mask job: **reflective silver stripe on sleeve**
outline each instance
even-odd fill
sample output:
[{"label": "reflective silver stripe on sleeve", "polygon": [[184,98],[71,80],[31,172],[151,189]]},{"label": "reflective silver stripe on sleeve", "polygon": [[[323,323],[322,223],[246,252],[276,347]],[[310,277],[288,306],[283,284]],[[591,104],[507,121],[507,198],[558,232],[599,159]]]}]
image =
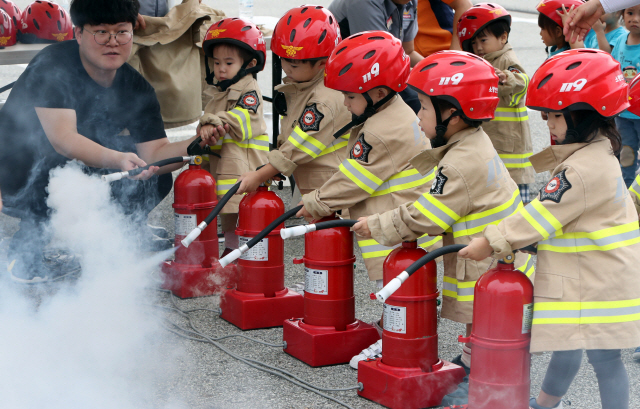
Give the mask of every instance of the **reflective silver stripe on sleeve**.
[{"label": "reflective silver stripe on sleeve", "polygon": [[428,200],[423,195],[418,198],[417,202],[422,206],[428,211],[438,218],[448,226],[452,226],[456,221],[456,220],[441,210]]}]

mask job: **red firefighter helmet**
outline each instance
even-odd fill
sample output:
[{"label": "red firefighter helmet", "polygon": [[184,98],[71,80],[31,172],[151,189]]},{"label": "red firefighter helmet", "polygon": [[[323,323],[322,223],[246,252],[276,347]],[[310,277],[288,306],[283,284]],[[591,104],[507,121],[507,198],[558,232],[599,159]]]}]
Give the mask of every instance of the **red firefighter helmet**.
[{"label": "red firefighter helmet", "polygon": [[498,92],[498,78],[493,67],[485,60],[471,53],[460,51],[441,51],[430,55],[417,64],[412,70],[407,84],[417,91],[426,95],[450,102],[461,110],[464,117],[476,121],[487,121],[493,119],[499,101]]},{"label": "red firefighter helmet", "polygon": [[629,107],[628,96],[628,87],[620,68],[620,64],[608,53],[593,49],[575,49],[560,53],[546,60],[538,69],[532,77],[527,91],[526,106],[532,109],[544,111],[565,111],[591,109],[604,117],[612,117]]},{"label": "red firefighter helmet", "polygon": [[458,37],[464,51],[472,52],[471,42],[476,34],[484,29],[491,23],[501,20],[505,21],[511,26],[511,16],[502,6],[492,3],[480,3],[473,6],[462,14],[458,22]]},{"label": "red firefighter helmet", "polygon": [[0,9],[4,10],[12,20],[16,30],[20,30],[21,16],[22,14],[20,10],[12,1],[8,0],[0,0]]},{"label": "red firefighter helmet", "polygon": [[4,10],[0,9],[0,47],[11,46],[16,44],[17,38],[17,29],[10,17]]},{"label": "red firefighter helmet", "polygon": [[349,36],[332,52],[327,62],[324,82],[327,87],[345,92],[364,93],[376,87],[386,86],[397,92],[402,91],[406,87],[406,83],[410,70],[410,60],[404,51],[401,41],[389,33],[381,31],[367,31]]},{"label": "red firefighter helmet", "polygon": [[578,7],[585,2],[582,0],[542,0],[538,5],[536,9],[540,13],[550,18],[561,27],[563,27],[561,16],[557,14],[557,11],[563,12],[563,4],[568,11],[572,6]]},{"label": "red firefighter helmet", "polygon": [[242,48],[254,54],[257,61],[257,71],[263,71],[266,60],[266,46],[265,41],[261,32],[256,25],[249,21],[238,18],[225,18],[211,25],[203,42],[203,51],[207,57],[213,57],[213,49],[215,45],[223,43],[231,44]]},{"label": "red firefighter helmet", "polygon": [[328,57],[341,40],[340,30],[336,19],[328,9],[322,6],[304,5],[290,10],[279,20],[274,30],[271,43],[271,48],[278,57],[300,60],[312,59]]},{"label": "red firefighter helmet", "polygon": [[638,85],[640,82],[640,73],[633,78],[633,79],[629,85],[629,101],[630,107],[629,105],[628,111],[636,115],[640,115],[640,85]]},{"label": "red firefighter helmet", "polygon": [[29,5],[22,13],[22,25],[20,29],[20,41],[26,43],[51,43],[73,39],[73,27],[72,22],[67,12],[57,4],[46,0],[37,0]]}]

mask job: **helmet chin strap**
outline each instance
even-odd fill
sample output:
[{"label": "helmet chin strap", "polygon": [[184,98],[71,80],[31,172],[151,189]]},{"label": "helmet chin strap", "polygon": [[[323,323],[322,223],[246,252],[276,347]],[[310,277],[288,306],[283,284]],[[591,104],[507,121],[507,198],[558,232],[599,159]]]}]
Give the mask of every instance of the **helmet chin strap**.
[{"label": "helmet chin strap", "polygon": [[206,77],[205,78],[207,84],[219,87],[221,91],[225,91],[232,85],[236,83],[245,76],[259,71],[257,66],[247,69],[247,67],[250,62],[245,62],[242,66],[238,72],[233,78],[221,81],[214,83],[214,73],[210,71],[208,60],[210,58],[205,58]]},{"label": "helmet chin strap", "polygon": [[349,130],[353,127],[357,126],[365,122],[369,118],[375,114],[379,108],[387,102],[394,96],[398,93],[392,90],[389,94],[376,103],[374,104],[371,98],[367,92],[361,94],[367,102],[367,106],[363,114],[357,115],[352,114],[352,121],[339,130],[334,134],[334,138],[337,138],[343,135]]},{"label": "helmet chin strap", "polygon": [[436,114],[436,118],[437,124],[435,128],[436,132],[436,137],[430,141],[432,148],[437,148],[446,145],[446,140],[444,136],[448,128],[448,125],[451,119],[462,114],[462,111],[459,109],[453,112],[447,119],[443,121],[437,97],[430,97],[433,106]]},{"label": "helmet chin strap", "polygon": [[575,125],[570,113],[567,109],[562,111],[567,126],[567,130],[565,135],[565,139],[559,144],[564,144],[575,143],[579,142],[580,136],[586,132],[588,128],[592,125],[596,118],[596,115],[591,115],[586,118],[582,121],[579,124]]}]

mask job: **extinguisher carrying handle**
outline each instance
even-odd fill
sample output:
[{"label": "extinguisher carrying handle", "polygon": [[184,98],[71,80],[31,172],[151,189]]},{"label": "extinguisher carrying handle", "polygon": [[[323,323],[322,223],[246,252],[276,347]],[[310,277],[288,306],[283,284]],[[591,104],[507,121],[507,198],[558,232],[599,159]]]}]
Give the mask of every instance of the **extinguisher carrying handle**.
[{"label": "extinguisher carrying handle", "polygon": [[[238,249],[233,251],[219,260],[220,265],[224,267],[239,258],[246,251],[254,246],[267,236],[272,231],[285,221],[295,215],[303,206],[301,205],[291,209],[273,221],[257,235]],[[282,229],[281,231],[288,229]]]},{"label": "extinguisher carrying handle", "polygon": [[442,255],[457,252],[468,245],[455,244],[453,245],[445,246],[428,253],[416,261],[408,267],[401,273],[390,281],[386,286],[375,295],[379,301],[383,302],[391,296],[413,273],[429,262],[434,260]]},{"label": "extinguisher carrying handle", "polygon": [[219,154],[211,150],[210,146],[205,145],[205,147],[201,147],[200,144],[202,141],[202,139],[199,135],[187,148],[187,153],[190,155],[212,155],[221,158]]},{"label": "extinguisher carrying handle", "polygon": [[103,181],[110,182],[119,180],[123,178],[131,176],[135,176],[141,173],[146,170],[150,167],[155,166],[160,167],[168,165],[177,163],[188,162],[195,159],[197,157],[195,156],[182,156],[169,158],[161,160],[143,167],[139,167],[128,171],[120,172],[104,175],[101,178]]},{"label": "extinguisher carrying handle", "polygon": [[184,246],[188,248],[189,246],[216,217],[224,207],[231,197],[236,193],[240,186],[241,181],[230,187],[230,190],[225,194],[214,208],[205,219],[203,222],[202,222],[187,235],[181,242]]},{"label": "extinguisher carrying handle", "polygon": [[357,220],[347,219],[342,219],[338,220],[334,220],[312,224],[283,229],[280,232],[282,238],[285,239],[292,237],[303,235],[310,232],[332,228],[339,227],[351,227],[357,223]]}]

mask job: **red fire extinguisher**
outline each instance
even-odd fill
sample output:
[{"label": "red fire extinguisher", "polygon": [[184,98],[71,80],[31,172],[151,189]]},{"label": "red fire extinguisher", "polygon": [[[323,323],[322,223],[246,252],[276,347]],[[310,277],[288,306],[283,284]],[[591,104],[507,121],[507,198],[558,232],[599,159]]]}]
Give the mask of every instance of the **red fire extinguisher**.
[{"label": "red fire extinguisher", "polygon": [[286,321],[283,327],[283,339],[286,343],[285,352],[314,367],[345,363],[362,350],[379,339],[379,335],[374,327],[355,318],[355,303],[353,279],[355,257],[353,251],[353,233],[349,230],[356,220],[340,220],[335,215],[321,219],[318,223],[285,229],[281,233],[284,238],[305,234],[305,256],[301,259],[294,259],[294,264],[305,264],[305,280],[304,313]]},{"label": "red fire extinguisher", "polygon": [[[163,262],[162,269],[164,276],[163,288],[171,290],[177,297],[186,298],[210,295],[220,290],[226,278],[211,279],[211,274],[216,274],[217,264],[214,264],[219,256],[217,229],[207,229],[189,247],[181,246],[176,249],[175,260]],[[174,182],[174,193],[175,243],[179,243],[194,229],[201,223],[218,203],[216,193],[216,182],[209,172],[201,169],[200,165],[203,160],[198,156],[190,162],[189,168],[181,173]]]},{"label": "red fire extinguisher", "polygon": [[455,390],[466,374],[464,369],[438,358],[437,311],[437,299],[439,295],[437,287],[437,273],[435,261],[439,254],[435,251],[429,254],[414,242],[403,242],[402,247],[394,249],[386,258],[383,267],[383,282],[388,285],[399,274],[413,266],[418,266],[411,276],[406,279],[406,283],[384,299],[382,347],[382,359],[362,361],[358,363],[358,381],[364,386],[359,395],[391,408],[415,409],[439,405],[445,395]]},{"label": "red fire extinguisher", "polygon": [[239,206],[238,226],[235,233],[239,236],[240,248],[232,254],[238,253],[238,279],[236,288],[231,288],[223,294],[220,305],[222,318],[244,330],[251,329],[281,326],[284,320],[302,312],[303,304],[303,296],[284,287],[284,247],[280,232],[282,224],[268,232],[261,234],[273,222],[284,214],[284,205],[281,199],[263,184],[255,192],[245,195]]},{"label": "red fire extinguisher", "polygon": [[473,329],[470,338],[459,336],[459,342],[472,343],[471,370],[469,380],[469,409],[529,409],[530,375],[530,355],[529,350],[533,309],[533,285],[526,275],[514,269],[515,256],[511,254],[498,263],[496,267],[486,272],[476,283],[474,295]]}]

